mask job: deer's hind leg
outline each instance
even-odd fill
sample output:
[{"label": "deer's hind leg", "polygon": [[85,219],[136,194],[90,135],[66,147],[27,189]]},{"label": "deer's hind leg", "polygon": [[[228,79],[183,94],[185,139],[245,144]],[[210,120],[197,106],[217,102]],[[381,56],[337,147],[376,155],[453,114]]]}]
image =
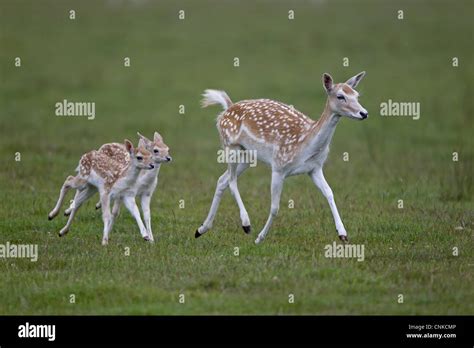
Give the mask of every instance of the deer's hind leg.
[{"label": "deer's hind leg", "polygon": [[[97,190],[94,186],[90,185],[88,185],[85,190],[77,191],[78,193],[79,191],[79,195],[78,199],[83,202],[81,202],[81,204],[84,202],[83,197],[86,196],[87,198],[86,200],[92,196]],[[77,205],[75,201],[76,199],[75,197],[71,202],[69,207],[65,210],[64,215],[65,216],[69,216],[76,205]],[[89,190],[93,190],[90,193]]]},{"label": "deer's hind leg", "polygon": [[242,223],[242,227],[246,233],[250,233],[250,220],[248,214],[241,197],[238,188],[237,181],[238,175],[237,170],[238,164],[234,163],[229,163],[229,187],[232,194],[239,208],[241,221]]},{"label": "deer's hind leg", "polygon": [[59,236],[65,235],[69,230],[73,220],[78,210],[82,205],[86,201],[96,192],[96,188],[88,184],[84,179],[77,178],[73,183],[74,186],[77,190],[72,204],[70,208],[72,208],[69,215],[68,220],[65,226],[59,231]]},{"label": "deer's hind leg", "polygon": [[259,234],[255,242],[257,244],[261,243],[265,238],[271,226],[274,219],[278,215],[281,194],[285,177],[283,174],[277,171],[273,170],[272,172],[271,191],[271,207],[269,216],[265,225],[261,232]]},{"label": "deer's hind leg", "polygon": [[[207,217],[201,226],[196,230],[195,234],[195,238],[197,238],[208,231],[211,228],[216,214],[223,194],[229,185],[230,177],[229,170],[223,173],[218,180],[217,183],[215,192],[210,209]],[[237,176],[240,176],[248,167],[249,169],[249,164],[245,163],[239,163],[236,170]],[[244,231],[249,234],[250,230],[250,223],[245,226],[249,228],[247,230],[244,226]]]},{"label": "deer's hind leg", "polygon": [[55,218],[58,214],[63,203],[65,196],[70,189],[74,187],[77,181],[77,176],[71,176],[71,175],[66,178],[60,190],[60,192],[58,200],[55,206],[48,215],[48,219],[51,220]]}]

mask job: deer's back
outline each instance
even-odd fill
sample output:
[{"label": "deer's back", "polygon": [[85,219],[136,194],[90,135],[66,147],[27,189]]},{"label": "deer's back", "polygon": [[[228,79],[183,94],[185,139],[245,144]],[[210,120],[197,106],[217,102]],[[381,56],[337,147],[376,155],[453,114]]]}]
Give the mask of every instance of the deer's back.
[{"label": "deer's back", "polygon": [[126,149],[124,144],[120,143],[108,143],[101,146],[98,151],[110,157],[111,158],[115,161],[123,165],[128,165],[129,162],[130,164],[130,156],[127,150]]},{"label": "deer's back", "polygon": [[290,106],[280,102],[267,99],[257,99],[255,100],[246,100],[235,103],[222,113],[218,120],[218,127],[225,137],[234,138],[240,133],[245,130],[248,134],[267,142],[284,142],[288,139],[302,134],[308,130],[314,121],[299,111]]},{"label": "deer's back", "polygon": [[94,180],[96,176],[102,181],[105,186],[110,187],[119,179],[120,179],[129,165],[115,161],[113,157],[111,157],[100,151],[93,150],[87,153],[82,156],[78,167],[79,175],[83,178]]},{"label": "deer's back", "polygon": [[292,160],[298,149],[298,144],[304,141],[314,121],[299,111],[292,107],[283,103],[267,99],[257,99],[255,100],[246,100],[235,103],[220,115],[218,119],[218,127],[224,146],[239,145],[249,149],[255,149],[261,152],[264,162],[271,162],[270,155],[276,157],[272,159],[279,161],[282,164]]}]

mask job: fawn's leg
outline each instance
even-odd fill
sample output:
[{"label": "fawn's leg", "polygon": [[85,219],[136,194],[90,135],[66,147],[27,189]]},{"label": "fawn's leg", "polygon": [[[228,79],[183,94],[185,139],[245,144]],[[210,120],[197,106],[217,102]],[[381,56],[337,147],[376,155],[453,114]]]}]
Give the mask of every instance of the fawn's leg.
[{"label": "fawn's leg", "polygon": [[116,218],[118,215],[120,211],[120,207],[121,201],[120,199],[115,199],[112,207],[111,216],[108,227],[108,231],[110,234],[110,230],[111,231]]},{"label": "fawn's leg", "polygon": [[102,217],[104,226],[103,233],[102,245],[107,245],[109,240],[109,235],[112,225],[111,227],[111,222],[112,216],[111,218],[110,203],[110,196],[109,192],[105,191],[101,191],[103,192],[100,192],[100,197],[102,212]]},{"label": "fawn's leg", "polygon": [[342,241],[347,242],[348,240],[346,231],[342,221],[339,214],[334,198],[333,193],[330,187],[326,181],[321,168],[309,173],[314,183],[320,190],[327,200],[329,204],[335,223],[337,232],[339,237]]},{"label": "fawn's leg", "polygon": [[[88,186],[83,190],[80,191],[79,200],[81,200],[84,198],[81,196],[86,195],[86,200],[90,198],[96,191],[97,190],[94,186],[90,185],[86,185]],[[76,206],[75,199],[73,199],[68,209],[65,210],[64,214],[65,216],[69,216],[71,213],[74,207]],[[92,190],[92,192],[88,192],[91,190]]]},{"label": "fawn's leg", "polygon": [[67,222],[65,226],[59,231],[59,236],[62,236],[69,232],[70,227],[75,216],[78,210],[86,200],[90,198],[95,192],[95,188],[90,187],[84,180],[80,179],[76,179],[73,183],[73,187],[77,189],[72,205],[72,209]]},{"label": "fawn's leg", "polygon": [[149,234],[148,236],[147,230],[142,221],[139,210],[136,204],[135,199],[134,197],[126,196],[123,200],[126,207],[130,212],[135,219],[139,227],[142,237],[147,241],[151,240],[150,239]]},{"label": "fawn's leg", "polygon": [[282,174],[276,171],[272,171],[271,192],[271,207],[269,216],[265,225],[255,241],[256,245],[263,241],[267,234],[271,226],[272,222],[274,218],[278,213],[279,209],[280,198],[283,186],[283,182],[285,178]]},{"label": "fawn's leg", "polygon": [[150,241],[153,242],[154,240],[151,227],[151,214],[150,209],[151,195],[150,195],[145,194],[141,196],[141,206],[146,227]]},{"label": "fawn's leg", "polygon": [[70,205],[64,212],[64,216],[69,216],[71,213],[73,209],[74,205],[74,200],[72,200],[70,201]]},{"label": "fawn's leg", "polygon": [[48,214],[48,219],[51,220],[58,215],[59,212],[64,200],[66,193],[73,187],[71,186],[76,178],[76,177],[72,176],[68,176],[64,182],[61,188],[58,200],[55,206],[52,211]]},{"label": "fawn's leg", "polygon": [[[211,206],[207,217],[201,226],[196,230],[195,237],[197,238],[206,232],[211,228],[216,214],[223,194],[229,185],[230,177],[228,169],[223,175],[221,175],[217,182],[217,186],[215,192]],[[240,163],[237,167],[237,176],[240,176],[250,165],[246,163]],[[244,229],[247,233],[250,232],[250,223],[249,221],[248,230]]]}]

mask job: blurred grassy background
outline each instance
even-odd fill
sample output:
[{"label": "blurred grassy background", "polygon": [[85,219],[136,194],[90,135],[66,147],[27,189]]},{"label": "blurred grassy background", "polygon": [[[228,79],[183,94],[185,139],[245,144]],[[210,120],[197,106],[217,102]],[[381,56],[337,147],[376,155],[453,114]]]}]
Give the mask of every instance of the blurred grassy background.
[{"label": "blurred grassy background", "polygon": [[[473,314],[473,142],[473,1],[112,1],[0,1],[0,74],[0,158],[0,243],[39,243],[40,258],[36,264],[26,260],[0,259],[0,314],[292,314]],[[207,214],[218,177],[226,167],[215,162],[219,143],[214,121],[219,109],[200,109],[199,98],[205,88],[225,89],[234,101],[264,97],[289,103],[316,120],[322,111],[325,99],[320,76],[325,71],[341,82],[364,69],[368,74],[360,86],[361,102],[371,115],[366,122],[341,121],[336,130],[325,172],[351,240],[365,245],[366,261],[324,259],[324,246],[336,240],[335,230],[328,204],[306,176],[293,177],[285,182],[280,212],[266,241],[258,247],[252,243],[268,216],[270,172],[263,164],[245,173],[238,183],[253,225],[251,237],[241,231],[238,209],[228,193],[222,201],[213,230],[197,241],[193,235]],[[134,221],[124,209],[111,234],[111,243],[106,249],[100,246],[102,222],[91,201],[82,208],[68,237],[59,239],[56,234],[65,221],[62,217],[48,223],[46,215],[53,206],[64,178],[73,171],[81,154],[106,142],[136,139],[136,131],[150,135],[157,129],[170,147],[174,162],[162,167],[159,185],[151,204],[156,245],[143,244]],[[96,102],[96,119],[56,117],[54,103],[64,100]],[[402,117],[379,117],[380,103],[389,100],[421,103],[421,120]],[[178,293],[187,294],[186,304],[178,304]],[[131,68],[123,67],[123,57],[131,57]],[[397,294],[405,294],[405,304],[397,304]],[[397,10],[403,9],[405,20],[397,20]],[[76,10],[76,20],[69,20],[69,9]],[[14,57],[21,57],[21,68],[14,67]],[[452,57],[459,57],[459,68],[452,67]],[[71,292],[78,298],[74,305],[68,303]],[[21,152],[22,162],[13,161],[16,151]],[[178,10],[185,10],[185,20],[178,20]],[[288,20],[288,10],[295,10],[295,20]],[[459,162],[452,162],[452,152],[459,152]],[[289,293],[295,294],[295,304],[288,304]],[[350,162],[343,162],[342,153],[349,152]],[[288,199],[295,200],[295,209],[288,209]],[[404,209],[397,209],[397,200],[404,199]],[[452,247],[459,247],[459,257],[452,256]],[[349,68],[342,65],[343,56],[350,59]],[[240,67],[233,67],[234,56],[240,58]],[[124,247],[131,247],[131,256],[124,256]],[[240,247],[240,257],[233,256],[234,247]],[[185,105],[184,116],[177,111],[180,104]],[[180,199],[185,200],[185,209],[177,207]]]}]

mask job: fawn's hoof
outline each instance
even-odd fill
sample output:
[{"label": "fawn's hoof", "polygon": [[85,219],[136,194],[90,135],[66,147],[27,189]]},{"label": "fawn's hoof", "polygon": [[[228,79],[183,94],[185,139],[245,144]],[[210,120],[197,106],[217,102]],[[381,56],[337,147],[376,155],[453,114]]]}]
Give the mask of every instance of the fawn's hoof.
[{"label": "fawn's hoof", "polygon": [[200,237],[201,235],[198,230],[198,228],[195,233],[195,237],[196,239]]},{"label": "fawn's hoof", "polygon": [[109,245],[108,244],[108,240],[107,239],[103,239],[102,241],[102,245],[105,246]]},{"label": "fawn's hoof", "polygon": [[68,217],[70,214],[70,212],[69,211],[65,211],[64,214],[64,216]]},{"label": "fawn's hoof", "polygon": [[153,243],[154,241],[151,237],[147,235],[148,236],[144,236],[143,239],[147,242]]},{"label": "fawn's hoof", "polygon": [[339,238],[342,242],[347,243],[348,243],[348,239],[346,235],[339,235]]},{"label": "fawn's hoof", "polygon": [[243,229],[246,234],[249,234],[251,231],[251,226],[249,225],[247,226],[242,226]]},{"label": "fawn's hoof", "polygon": [[55,217],[53,217],[49,215],[48,216],[48,220],[50,221]]}]

